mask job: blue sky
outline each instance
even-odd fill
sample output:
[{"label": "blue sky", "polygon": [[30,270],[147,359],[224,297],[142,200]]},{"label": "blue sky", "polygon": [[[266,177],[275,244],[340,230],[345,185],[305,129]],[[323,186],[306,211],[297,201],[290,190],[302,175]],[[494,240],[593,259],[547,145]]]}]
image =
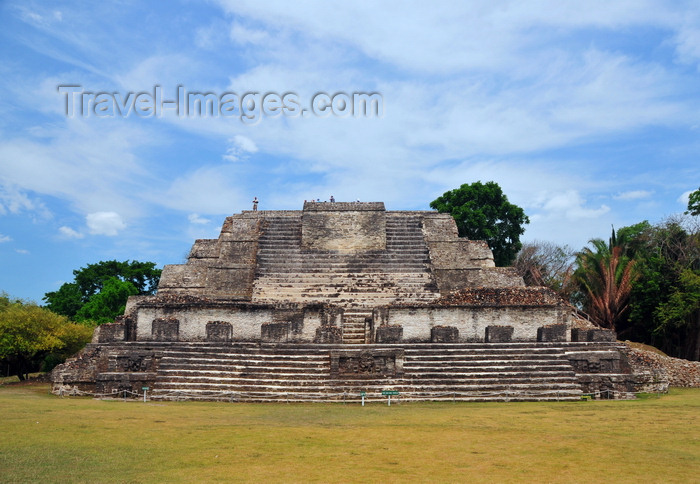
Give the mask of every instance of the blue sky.
[{"label": "blue sky", "polygon": [[[152,261],[160,265],[183,262],[194,239],[216,237],[224,217],[250,208],[253,196],[260,198],[260,209],[301,209],[304,198],[383,201],[390,210],[428,209],[430,200],[464,183],[494,180],[530,217],[524,240],[546,240],[581,248],[592,237],[607,237],[611,228],[648,220],[654,223],[685,209],[687,194],[700,186],[700,6],[697,2],[669,1],[351,2],[289,1],[38,2],[4,1],[0,8],[0,290],[35,301],[72,278],[72,269],[107,259]],[[179,85],[189,92],[278,94],[293,93],[305,109],[315,94],[380,93],[382,116],[261,115],[253,124],[236,115],[183,116],[166,109],[157,115],[66,115],[61,85],[73,85],[86,92],[117,93],[122,100],[160,85],[165,99],[174,99]]]}]

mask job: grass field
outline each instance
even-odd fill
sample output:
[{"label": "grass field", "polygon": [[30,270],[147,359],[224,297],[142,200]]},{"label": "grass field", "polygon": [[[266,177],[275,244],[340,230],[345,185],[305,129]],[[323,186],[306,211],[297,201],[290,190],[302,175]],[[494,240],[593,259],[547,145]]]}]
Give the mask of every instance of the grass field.
[{"label": "grass field", "polygon": [[0,387],[0,482],[450,482],[700,482],[700,389],[673,389],[669,395],[630,401],[558,403],[421,403],[393,405],[291,404],[232,404],[228,403],[101,401],[85,398],[59,398],[48,394],[48,384]]}]

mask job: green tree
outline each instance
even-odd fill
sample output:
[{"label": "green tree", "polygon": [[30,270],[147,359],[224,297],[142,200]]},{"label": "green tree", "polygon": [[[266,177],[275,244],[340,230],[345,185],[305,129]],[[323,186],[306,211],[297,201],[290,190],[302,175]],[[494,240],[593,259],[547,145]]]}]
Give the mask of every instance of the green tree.
[{"label": "green tree", "polygon": [[[88,265],[84,267],[73,271],[74,281],[64,284],[56,291],[46,293],[43,299],[46,303],[47,308],[72,319],[76,318],[81,309],[102,291],[107,282],[115,278],[123,282],[127,282],[135,288],[138,295],[147,295],[155,293],[161,274],[161,270],[155,268],[155,263],[149,262],[110,260]],[[93,314],[108,314],[114,306],[111,297],[101,297],[96,300],[88,311]],[[100,309],[95,306],[101,301],[110,303],[109,308]],[[119,305],[125,305],[127,295]]]},{"label": "green tree", "polygon": [[82,321],[91,320],[98,324],[112,322],[118,316],[124,313],[126,302],[129,296],[138,294],[138,290],[130,281],[123,281],[113,276],[105,282],[100,292],[93,295],[77,312],[75,316],[75,321]]},{"label": "green tree", "polygon": [[700,293],[697,288],[700,277],[700,230],[687,219],[675,217],[653,226],[647,224],[646,230],[638,231],[633,239],[636,249],[637,271],[641,274],[633,285],[630,304],[631,310],[628,321],[629,337],[658,347],[669,355],[696,360],[700,360]]},{"label": "green tree", "polygon": [[460,236],[475,240],[485,240],[493,252],[495,264],[499,266],[507,266],[513,263],[517,254],[521,248],[520,236],[524,233],[523,225],[529,223],[529,219],[525,214],[522,208],[510,203],[498,184],[494,182],[483,183],[479,181],[471,184],[464,184],[458,188],[447,192],[430,203],[430,207],[442,213],[450,213],[456,222]]},{"label": "green tree", "polygon": [[33,303],[10,299],[6,294],[1,294],[0,299],[0,361],[10,368],[10,374],[17,375],[20,380],[24,380],[29,372],[39,369],[43,360],[50,354],[67,356],[65,352],[75,352],[85,345],[90,340],[93,331],[91,327],[71,322],[67,317],[54,313]]},{"label": "green tree", "polygon": [[699,189],[691,193],[689,196],[688,204],[686,213],[691,215],[696,216],[700,215],[700,187]]},{"label": "green tree", "polygon": [[43,299],[48,303],[46,307],[50,310],[58,314],[64,315],[70,318],[74,318],[76,314],[85,303],[83,294],[77,283],[63,283],[57,291],[46,293]]}]

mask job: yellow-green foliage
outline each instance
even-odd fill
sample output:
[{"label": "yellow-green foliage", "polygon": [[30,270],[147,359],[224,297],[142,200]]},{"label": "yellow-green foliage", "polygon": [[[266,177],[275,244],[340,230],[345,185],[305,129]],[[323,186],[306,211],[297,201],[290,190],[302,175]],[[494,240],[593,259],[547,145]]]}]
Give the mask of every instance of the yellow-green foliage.
[{"label": "yellow-green foliage", "polygon": [[23,374],[34,369],[38,369],[41,360],[50,355],[55,362],[59,362],[82,348],[90,339],[94,329],[86,325],[73,323],[67,317],[56,314],[31,302],[12,300],[4,293],[0,293],[0,362],[9,365],[12,374],[19,375],[21,379]]},{"label": "yellow-green foliage", "polygon": [[47,386],[0,387],[0,482],[568,482],[697,482],[700,471],[700,389],[673,390],[670,395],[632,401],[556,403],[428,403],[391,405],[293,404],[243,404],[188,402],[123,402],[49,396]]},{"label": "yellow-green foliage", "polygon": [[68,318],[51,312],[32,303],[14,301],[0,306],[0,359],[20,355],[26,358],[31,358],[37,354],[46,353],[66,348],[84,345],[89,339],[93,331],[93,328],[71,322]]}]

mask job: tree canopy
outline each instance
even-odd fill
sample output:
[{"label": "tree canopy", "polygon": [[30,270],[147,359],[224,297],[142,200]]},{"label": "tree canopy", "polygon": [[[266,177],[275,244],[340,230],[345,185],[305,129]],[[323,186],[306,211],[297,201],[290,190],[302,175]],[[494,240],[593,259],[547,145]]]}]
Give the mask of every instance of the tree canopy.
[{"label": "tree canopy", "polygon": [[92,320],[98,324],[108,323],[114,321],[115,317],[124,313],[126,302],[129,296],[138,294],[138,290],[130,281],[123,281],[113,276],[105,282],[101,290],[90,298],[87,303],[78,310],[75,316],[76,321]]},{"label": "tree canopy", "polygon": [[524,232],[524,225],[529,223],[529,219],[525,214],[523,209],[509,202],[507,197],[497,183],[491,182],[482,183],[480,181],[470,184],[463,184],[458,188],[447,192],[430,203],[430,207],[442,213],[450,213],[456,222],[460,236],[475,240],[485,240],[493,252],[495,264],[499,266],[507,266],[512,264],[522,246],[519,238]]},{"label": "tree canopy", "polygon": [[656,346],[669,355],[694,360],[700,360],[700,221],[693,217],[675,216],[654,225],[645,221],[613,231],[609,240],[593,239],[576,256],[575,262],[571,265],[571,253],[567,248],[541,242],[525,244],[514,265],[528,285],[543,285],[549,287],[574,306],[587,312],[597,324],[616,330],[619,339],[628,339]]},{"label": "tree canopy", "polygon": [[630,301],[631,310],[624,333],[630,338],[654,345],[671,355],[696,360],[700,360],[700,231],[697,226],[675,217],[654,226],[647,224],[645,230],[636,232],[630,241],[635,245],[632,255],[637,260],[637,269],[641,276],[633,284]]},{"label": "tree canopy", "polygon": [[78,321],[92,319],[99,323],[110,321],[123,312],[124,306],[129,295],[147,295],[155,293],[161,274],[161,270],[155,268],[154,262],[122,261],[111,260],[95,263],[73,271],[74,278],[72,282],[65,283],[56,291],[46,293],[43,299],[47,304],[47,308],[57,313]]},{"label": "tree canopy", "polygon": [[55,364],[78,351],[89,341],[93,332],[93,327],[71,322],[67,317],[54,313],[31,302],[10,299],[4,292],[0,297],[0,361],[9,368],[10,375],[17,375],[22,381],[29,372],[39,370],[43,362],[50,360]]},{"label": "tree canopy", "polygon": [[691,215],[696,216],[700,215],[700,187],[699,189],[691,193],[689,196],[688,204],[686,213]]}]

